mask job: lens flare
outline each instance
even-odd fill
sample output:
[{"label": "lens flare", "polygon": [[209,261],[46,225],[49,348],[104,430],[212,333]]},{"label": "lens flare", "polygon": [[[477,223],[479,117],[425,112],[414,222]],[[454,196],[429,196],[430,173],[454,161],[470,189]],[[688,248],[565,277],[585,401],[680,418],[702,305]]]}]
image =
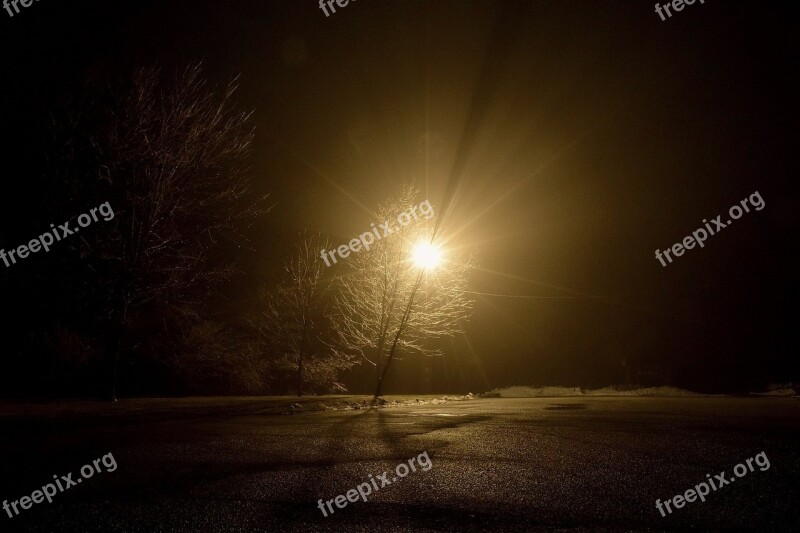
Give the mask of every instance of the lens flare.
[{"label": "lens flare", "polygon": [[412,259],[417,267],[427,269],[434,269],[440,264],[442,257],[442,253],[440,249],[429,243],[423,242],[415,245],[412,255]]}]

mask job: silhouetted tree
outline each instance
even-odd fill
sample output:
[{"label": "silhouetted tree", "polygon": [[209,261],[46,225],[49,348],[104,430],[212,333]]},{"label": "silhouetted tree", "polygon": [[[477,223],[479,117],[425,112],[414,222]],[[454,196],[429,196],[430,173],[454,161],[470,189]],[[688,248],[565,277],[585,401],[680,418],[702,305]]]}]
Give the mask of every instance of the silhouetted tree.
[{"label": "silhouetted tree", "polygon": [[333,351],[323,341],[323,337],[331,330],[324,324],[328,293],[331,283],[331,274],[320,259],[318,250],[331,248],[329,242],[316,238],[303,238],[297,247],[297,254],[285,263],[284,278],[272,293],[267,296],[265,308],[262,317],[262,328],[270,347],[278,352],[284,363],[290,361],[295,368],[297,397],[302,396],[304,380],[328,390],[344,390],[344,386],[337,381],[340,372],[353,366],[354,362],[351,355]]},{"label": "silhouetted tree", "polygon": [[130,81],[83,100],[65,129],[71,133],[63,155],[81,161],[71,166],[87,168],[96,179],[75,186],[76,190],[92,190],[87,195],[78,191],[77,196],[103,197],[115,211],[114,225],[87,242],[98,291],[103,295],[107,363],[112,397],[116,398],[121,342],[127,342],[137,321],[147,325],[150,335],[159,322],[170,328],[178,317],[198,322],[201,305],[215,287],[232,276],[233,268],[225,253],[243,242],[242,232],[262,210],[260,201],[254,201],[246,161],[254,133],[250,113],[237,111],[233,98],[236,88],[236,79],[218,93],[202,78],[200,65],[193,65],[164,81],[158,68],[138,69]]}]

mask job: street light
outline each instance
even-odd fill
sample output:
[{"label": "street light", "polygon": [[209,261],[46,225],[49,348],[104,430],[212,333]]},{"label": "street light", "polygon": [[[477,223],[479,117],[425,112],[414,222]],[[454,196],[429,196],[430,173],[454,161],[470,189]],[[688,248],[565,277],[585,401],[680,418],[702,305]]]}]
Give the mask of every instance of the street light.
[{"label": "street light", "polygon": [[440,263],[442,258],[442,253],[439,248],[427,242],[419,242],[414,248],[412,252],[412,259],[415,265],[422,269],[434,270]]}]

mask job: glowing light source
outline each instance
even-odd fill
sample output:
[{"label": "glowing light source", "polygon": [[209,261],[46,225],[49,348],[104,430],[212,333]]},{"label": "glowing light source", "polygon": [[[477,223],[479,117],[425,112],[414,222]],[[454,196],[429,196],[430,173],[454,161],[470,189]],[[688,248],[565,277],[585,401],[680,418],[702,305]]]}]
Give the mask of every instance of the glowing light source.
[{"label": "glowing light source", "polygon": [[427,242],[420,242],[414,248],[412,254],[412,258],[416,266],[420,268],[430,269],[434,269],[440,264],[442,257],[442,253],[440,249],[433,245]]}]

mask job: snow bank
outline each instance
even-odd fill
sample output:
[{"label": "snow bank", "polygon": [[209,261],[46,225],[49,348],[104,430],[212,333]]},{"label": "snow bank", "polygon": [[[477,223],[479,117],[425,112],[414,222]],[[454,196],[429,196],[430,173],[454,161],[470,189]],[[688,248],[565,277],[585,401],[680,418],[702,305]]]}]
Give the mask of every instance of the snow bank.
[{"label": "snow bank", "polygon": [[766,387],[766,391],[762,392],[750,392],[751,395],[760,396],[787,397],[797,396],[797,391],[800,386],[800,384],[790,382],[788,383],[769,383]]},{"label": "snow bank", "polygon": [[513,386],[505,388],[495,389],[493,391],[482,394],[483,397],[496,397],[513,398],[536,397],[571,396],[578,396],[582,395],[581,389],[577,387],[539,387],[517,386]]},{"label": "snow bank", "polygon": [[651,387],[626,390],[619,390],[609,387],[595,390],[585,391],[586,395],[622,396],[700,396],[701,394],[678,388],[669,386],[662,386],[660,387]]},{"label": "snow bank", "polygon": [[371,398],[366,398],[354,401],[344,399],[326,403],[318,403],[315,410],[356,410],[374,408],[399,407],[414,405],[436,405],[454,401],[461,401],[472,400],[479,397],[471,393],[464,395],[450,395],[439,398],[432,398],[398,399],[388,400],[381,398],[374,400]]},{"label": "snow bank", "polygon": [[797,395],[796,390],[789,388],[785,389],[780,389],[772,390],[767,392],[759,393],[750,393],[752,394],[762,396],[793,396]]},{"label": "snow bank", "polygon": [[584,396],[697,396],[700,394],[673,387],[653,387],[632,389],[622,386],[612,386],[600,389],[590,390],[584,390],[578,387],[542,387],[512,386],[514,387],[501,388],[482,394],[483,397],[519,398],[532,397]]}]

